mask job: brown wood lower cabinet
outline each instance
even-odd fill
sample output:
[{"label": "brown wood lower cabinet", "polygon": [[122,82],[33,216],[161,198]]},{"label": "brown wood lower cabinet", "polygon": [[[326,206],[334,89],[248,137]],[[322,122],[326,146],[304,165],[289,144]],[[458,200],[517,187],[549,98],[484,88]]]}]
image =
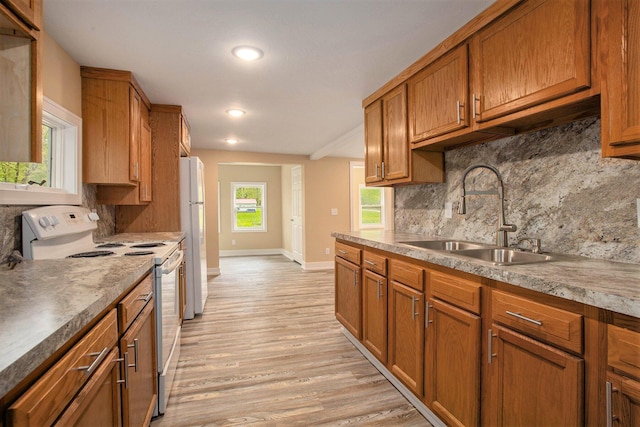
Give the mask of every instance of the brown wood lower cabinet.
[{"label": "brown wood lower cabinet", "polygon": [[607,425],[619,427],[636,427],[640,426],[640,382],[634,380],[611,372],[607,372]]},{"label": "brown wood lower cabinet", "polygon": [[425,403],[444,421],[449,425],[472,426],[479,426],[480,406],[481,327],[481,317],[442,301],[430,298],[427,312],[425,358]]},{"label": "brown wood lower cabinet", "polygon": [[120,351],[122,356],[127,355],[126,361],[128,365],[123,368],[128,372],[124,375],[125,381],[122,391],[122,406],[124,426],[148,426],[152,417],[157,401],[157,385],[155,343],[155,329],[154,304],[152,299],[147,304],[136,320],[120,340]]},{"label": "brown wood lower cabinet", "polygon": [[361,267],[337,256],[335,257],[335,313],[336,317],[350,333],[361,340],[361,293],[362,287],[360,283],[361,279]]},{"label": "brown wood lower cabinet", "polygon": [[395,281],[391,281],[389,287],[389,302],[388,363],[391,372],[415,394],[420,397],[423,393],[424,335],[424,293]]},{"label": "brown wood lower cabinet", "polygon": [[386,278],[378,274],[365,270],[363,274],[363,301],[362,305],[363,317],[363,344],[383,363],[387,363],[387,312],[388,300],[387,293],[388,287]]},{"label": "brown wood lower cabinet", "polygon": [[584,360],[504,327],[494,324],[489,332],[489,350],[492,368],[491,377],[493,390],[492,411],[496,418],[492,424],[498,426],[582,426],[584,422]]},{"label": "brown wood lower cabinet", "polygon": [[118,427],[122,425],[121,415],[120,366],[118,355],[118,350],[114,348],[84,389],[77,396],[57,421],[56,425],[62,426],[101,427]]}]

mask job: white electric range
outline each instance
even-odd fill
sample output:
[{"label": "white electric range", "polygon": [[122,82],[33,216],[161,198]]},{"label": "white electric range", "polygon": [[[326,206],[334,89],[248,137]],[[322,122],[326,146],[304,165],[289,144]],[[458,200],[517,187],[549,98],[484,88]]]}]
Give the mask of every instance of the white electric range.
[{"label": "white electric range", "polygon": [[93,237],[93,232],[97,227],[98,215],[83,207],[57,205],[36,208],[23,212],[22,223],[23,257],[35,260],[72,258],[95,259],[102,259],[106,257],[151,257],[154,265],[154,282],[158,384],[158,404],[155,415],[164,413],[173,381],[180,351],[180,310],[179,281],[180,267],[184,256],[177,242],[172,241],[95,243]]}]

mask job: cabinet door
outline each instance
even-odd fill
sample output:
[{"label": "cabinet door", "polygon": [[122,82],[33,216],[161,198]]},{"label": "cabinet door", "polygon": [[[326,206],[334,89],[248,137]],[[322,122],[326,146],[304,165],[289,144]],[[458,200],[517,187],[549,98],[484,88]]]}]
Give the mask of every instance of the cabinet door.
[{"label": "cabinet door", "polygon": [[468,115],[468,48],[466,43],[428,66],[417,74],[410,78],[408,86],[409,141],[413,143],[469,126]]},{"label": "cabinet door", "polygon": [[351,334],[361,340],[361,308],[362,300],[360,280],[362,268],[339,257],[335,257],[335,316]]},{"label": "cabinet door", "polygon": [[480,402],[481,326],[480,317],[438,300],[430,299],[426,318],[425,385],[425,402],[447,425],[479,426]]},{"label": "cabinet door", "polygon": [[140,196],[140,201],[145,202],[150,202],[152,199],[152,163],[151,130],[147,122],[143,121],[141,125],[140,146],[140,181],[139,186]]},{"label": "cabinet door", "polygon": [[640,158],[640,24],[640,2],[633,0],[619,0],[607,2],[610,14],[607,24],[608,38],[608,52],[603,69],[605,83],[602,89],[602,119],[603,153],[605,157],[615,156]]},{"label": "cabinet door", "polygon": [[615,374],[609,371],[607,374],[607,416],[609,425],[619,427],[640,427],[640,383],[631,379]]},{"label": "cabinet door", "polygon": [[492,355],[491,360],[492,365],[493,395],[490,400],[495,406],[496,426],[582,426],[584,421],[584,360],[510,330],[494,324],[489,348]]},{"label": "cabinet door", "polygon": [[378,182],[382,180],[382,173],[381,169],[383,160],[383,135],[382,112],[382,100],[378,100],[365,108],[364,113],[365,152],[365,182],[368,183]]},{"label": "cabinet door", "polygon": [[130,87],[130,102],[129,106],[130,110],[130,134],[129,157],[130,162],[129,173],[130,180],[135,182],[140,181],[140,157],[141,135],[141,108],[142,104],[141,97],[133,87]]},{"label": "cabinet door", "polygon": [[383,116],[383,153],[384,161],[382,175],[385,180],[395,180],[409,177],[409,155],[410,153],[407,135],[407,117],[406,86],[403,84],[390,92],[382,98]]},{"label": "cabinet door", "polygon": [[191,147],[190,129],[187,121],[184,115],[181,115],[181,137],[180,135],[181,155],[184,156],[189,156]]},{"label": "cabinet door", "polygon": [[58,426],[114,427],[122,425],[121,414],[121,397],[119,381],[120,365],[117,360],[118,356],[118,349],[114,348],[86,385],[78,394],[65,410],[54,425]]},{"label": "cabinet door", "polygon": [[364,345],[383,363],[387,363],[387,279],[384,277],[367,270],[365,270],[363,274],[363,338]]},{"label": "cabinet door", "polygon": [[407,386],[415,394],[421,398],[423,391],[424,338],[424,294],[392,280],[389,287],[390,294],[389,305],[388,365],[391,372]]},{"label": "cabinet door", "polygon": [[590,86],[590,6],[587,0],[532,0],[526,2],[479,32],[473,42],[475,59],[474,68],[473,91],[480,99],[476,101],[477,122],[495,118],[577,92]]},{"label": "cabinet door", "polygon": [[157,401],[157,380],[155,340],[154,301],[152,298],[136,320],[127,331],[120,341],[120,351],[122,356],[127,355],[127,374],[125,374],[126,382],[122,390],[122,403],[124,426],[148,426],[154,411]]},{"label": "cabinet door", "polygon": [[28,25],[36,30],[40,30],[42,26],[42,0],[1,0],[5,4],[13,11]]}]

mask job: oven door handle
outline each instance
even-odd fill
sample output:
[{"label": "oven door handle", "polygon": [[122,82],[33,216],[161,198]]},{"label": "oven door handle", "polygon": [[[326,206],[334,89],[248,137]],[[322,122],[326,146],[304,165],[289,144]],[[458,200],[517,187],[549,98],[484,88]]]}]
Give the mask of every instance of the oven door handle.
[{"label": "oven door handle", "polygon": [[166,268],[162,267],[162,273],[163,275],[168,274],[175,270],[182,261],[184,256],[184,255],[183,251],[177,251],[179,252],[179,256],[178,256],[176,261],[172,263],[167,267]]}]

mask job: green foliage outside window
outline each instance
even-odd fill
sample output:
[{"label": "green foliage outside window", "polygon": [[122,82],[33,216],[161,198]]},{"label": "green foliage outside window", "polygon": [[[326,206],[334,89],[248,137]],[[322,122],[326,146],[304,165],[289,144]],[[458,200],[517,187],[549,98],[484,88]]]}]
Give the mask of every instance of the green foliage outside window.
[{"label": "green foliage outside window", "polygon": [[360,188],[361,221],[362,225],[378,224],[382,224],[382,190],[379,188]]},{"label": "green foliage outside window", "polygon": [[42,124],[42,131],[43,136],[42,147],[42,163],[20,162],[0,162],[0,182],[14,183],[19,184],[35,184],[47,187],[51,186],[50,170],[51,162],[51,144],[52,130],[49,126]]}]

